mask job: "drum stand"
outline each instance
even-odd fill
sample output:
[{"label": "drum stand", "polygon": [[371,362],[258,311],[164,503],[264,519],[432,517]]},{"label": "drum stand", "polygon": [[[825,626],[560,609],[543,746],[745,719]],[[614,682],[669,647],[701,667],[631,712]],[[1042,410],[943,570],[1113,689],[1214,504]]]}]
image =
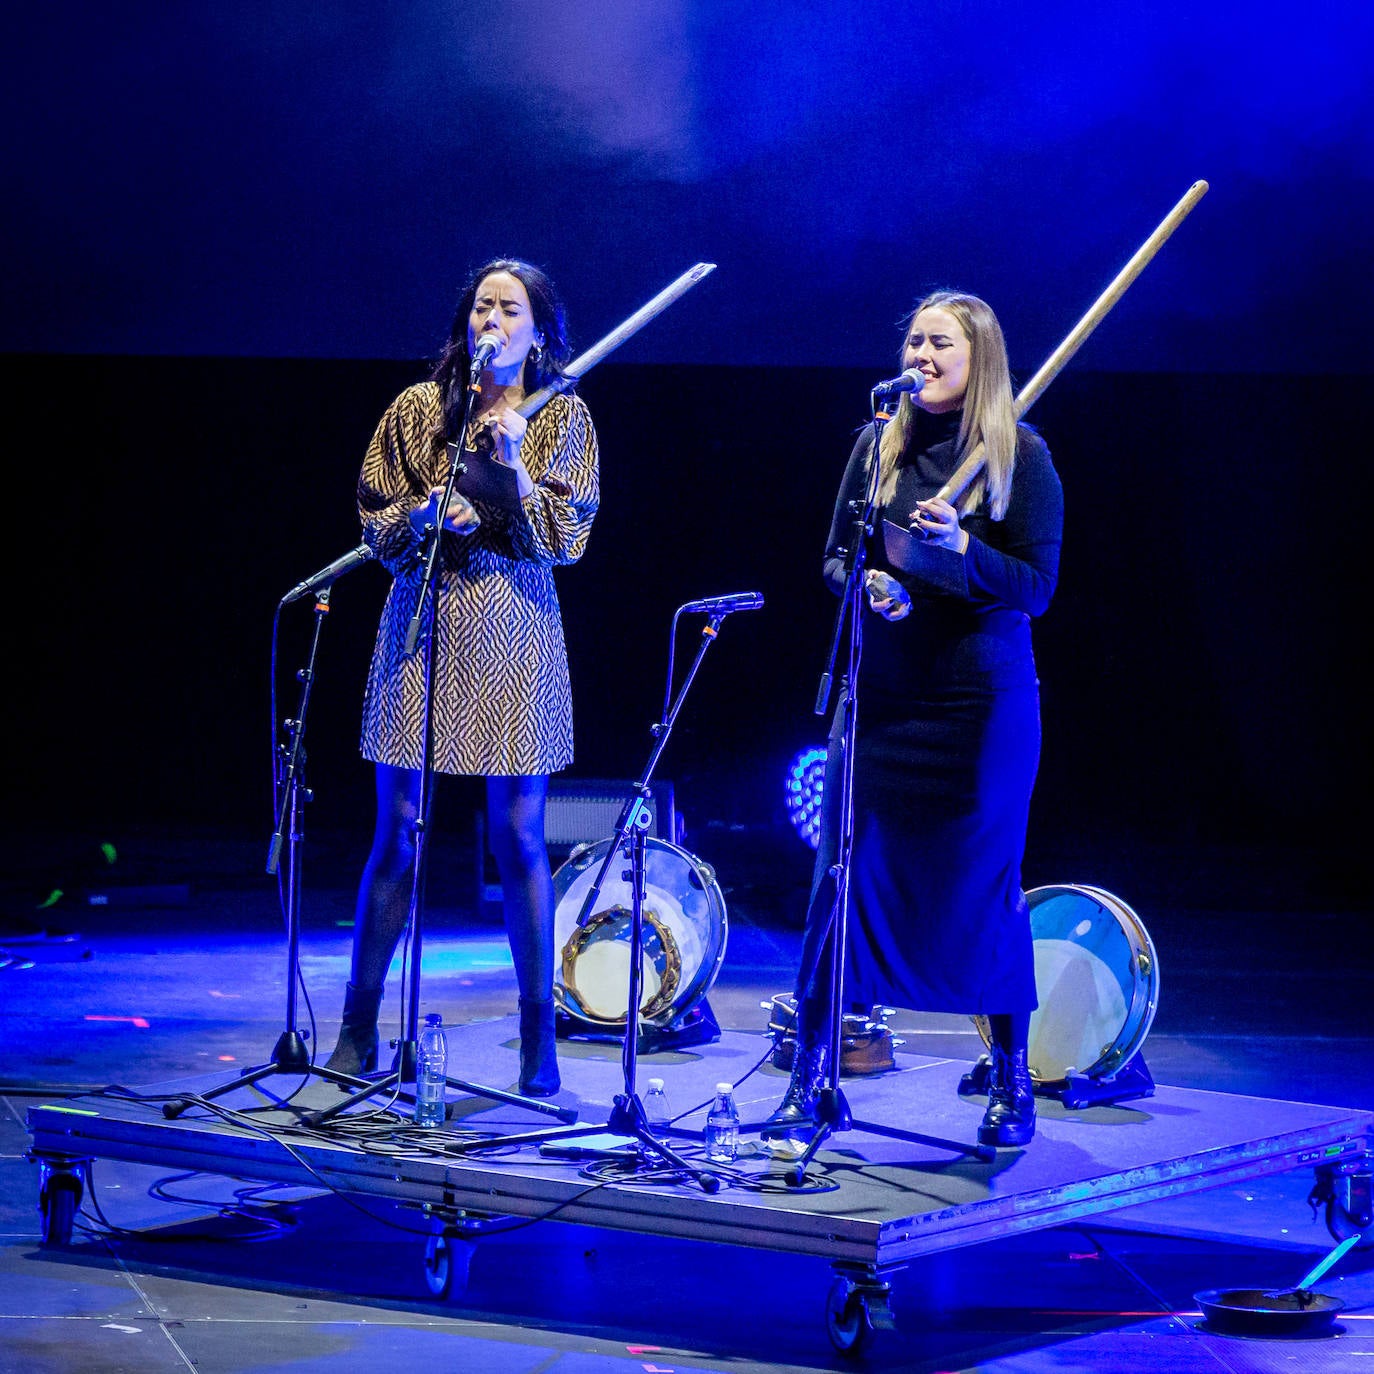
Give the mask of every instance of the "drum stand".
[{"label": "drum stand", "polygon": [[[428,627],[426,635],[422,767],[420,771],[409,918],[411,942],[408,989],[405,1002],[405,1024],[391,1071],[334,1105],[305,1117],[305,1125],[317,1126],[354,1105],[385,1091],[394,1091],[397,1099],[413,1104],[413,1096],[401,1091],[402,1085],[417,1083],[420,985],[424,894],[434,782],[433,778],[435,665],[438,642],[438,593],[434,585],[440,560],[442,520],[453,498],[459,477],[466,471],[461,443],[448,444],[450,463],[440,508],[440,525],[426,524],[422,547],[424,571],[415,611],[408,627],[405,652],[412,656],[422,645],[420,619],[428,606]],[[577,1110],[449,1076],[444,1082],[460,1092],[554,1116],[564,1122],[577,1121]],[[456,433],[465,436],[477,385],[476,376],[465,392],[464,412]]]},{"label": "drum stand", "polygon": [[[984,1160],[996,1158],[994,1147],[961,1143],[853,1118],[839,1083],[843,1024],[843,979],[854,833],[854,748],[863,629],[864,576],[867,540],[873,532],[879,469],[878,457],[883,429],[892,414],[873,396],[873,447],[865,501],[850,504],[854,518],[847,544],[846,581],[835,623],[826,670],[822,676],[814,713],[825,714],[842,632],[848,624],[848,659],[827,758],[827,805],[839,804],[835,862],[827,870],[835,890],[826,926],[814,940],[800,983],[804,996],[827,957],[829,961],[828,1057],[814,1118],[763,1132],[776,1137],[816,1127],[804,1150],[784,1176],[789,1187],[800,1187],[804,1182],[807,1165],[831,1135],[853,1129],[880,1136],[924,1144]],[[841,763],[838,785],[831,791],[832,766],[837,750]],[[821,892],[817,884],[812,906]]]},{"label": "drum stand", "polygon": [[[590,919],[612,863],[623,850],[629,854],[630,868],[621,875],[631,886],[628,997],[622,1053],[623,1091],[615,1096],[612,1112],[605,1125],[589,1124],[502,1136],[497,1143],[504,1147],[571,1139],[579,1136],[611,1134],[637,1142],[645,1155],[653,1156],[692,1177],[705,1193],[718,1192],[720,1178],[683,1158],[650,1130],[636,1086],[641,987],[647,840],[651,778],[694,677],[725,616],[735,609],[751,609],[762,605],[762,597],[751,600],[722,598],[711,609],[694,659],[675,700],[670,701],[673,670],[670,649],[664,718],[652,727],[655,743],[644,771],[623,805],[612,841],[583,902],[576,922],[580,927]],[[449,1146],[451,1154],[491,1148],[492,1140]],[[678,615],[699,603],[689,603],[674,615],[674,629]]]}]

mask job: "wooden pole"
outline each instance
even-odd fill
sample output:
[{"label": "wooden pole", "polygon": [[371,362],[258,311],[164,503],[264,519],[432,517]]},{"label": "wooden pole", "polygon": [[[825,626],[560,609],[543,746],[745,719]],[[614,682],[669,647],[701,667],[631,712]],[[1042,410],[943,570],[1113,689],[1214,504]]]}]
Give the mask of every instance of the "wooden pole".
[{"label": "wooden pole", "polygon": [[570,389],[592,368],[715,269],[715,263],[697,263],[590,348],[573,360],[563,375],[524,400],[515,410],[527,420],[554,396]]},{"label": "wooden pole", "polygon": [[[1014,402],[1015,417],[1020,419],[1069,361],[1209,189],[1207,181],[1196,181],[1138,250],[1017,396]],[[983,446],[980,442],[968,455],[936,495],[953,505],[981,472],[985,462]]]}]

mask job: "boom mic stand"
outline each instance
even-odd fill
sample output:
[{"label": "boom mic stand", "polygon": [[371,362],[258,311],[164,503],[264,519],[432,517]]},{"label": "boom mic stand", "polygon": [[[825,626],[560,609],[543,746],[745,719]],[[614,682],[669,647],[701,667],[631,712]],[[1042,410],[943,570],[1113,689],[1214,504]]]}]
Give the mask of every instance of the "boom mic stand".
[{"label": "boom mic stand", "polygon": [[[296,673],[302,688],[296,714],[284,724],[290,739],[289,749],[279,745],[274,762],[279,786],[279,806],[266,867],[267,875],[279,875],[283,843],[287,843],[288,857],[284,881],[287,936],[287,992],[285,1024],[267,1063],[245,1072],[232,1080],[197,1096],[204,1102],[277,1074],[323,1079],[343,1087],[366,1087],[366,1081],[313,1063],[297,1022],[297,999],[299,978],[301,845],[304,837],[303,805],[314,797],[304,784],[306,753],[304,746],[307,719],[324,619],[329,613],[331,583],[344,572],[370,558],[372,551],[364,546],[338,560],[288,593],[279,604],[278,610],[316,588],[314,628],[306,667]],[[185,1098],[163,1104],[163,1115],[174,1120],[193,1104]]]},{"label": "boom mic stand", "polygon": [[[889,1138],[920,1143],[985,1160],[994,1159],[996,1152],[990,1145],[966,1144],[853,1118],[839,1082],[842,1046],[844,954],[846,949],[854,830],[854,757],[863,626],[863,605],[867,540],[872,535],[878,488],[880,443],[885,426],[892,416],[891,402],[876,388],[871,399],[873,437],[865,500],[850,503],[854,519],[847,542],[845,584],[836,618],[826,667],[818,691],[814,714],[823,715],[826,711],[842,634],[848,627],[848,658],[827,757],[827,803],[838,794],[839,810],[835,861],[828,870],[835,891],[825,928],[814,943],[810,964],[799,984],[806,993],[825,959],[829,959],[828,1056],[813,1123],[816,1129],[799,1158],[784,1175],[789,1187],[802,1186],[808,1164],[831,1134],[853,1129]],[[837,747],[841,762],[839,785],[831,791],[830,771]],[[804,1120],[764,1134],[786,1135],[809,1124]]]},{"label": "boom mic stand", "polygon": [[[318,1126],[352,1106],[385,1091],[395,1090],[396,1098],[413,1103],[414,1098],[400,1090],[405,1083],[415,1084],[418,1062],[418,1015],[422,953],[423,915],[429,832],[433,809],[435,664],[438,644],[437,592],[434,587],[440,562],[442,524],[462,474],[466,471],[463,442],[447,444],[450,461],[437,522],[427,522],[422,537],[423,576],[414,613],[408,626],[405,651],[409,657],[421,647],[421,619],[428,607],[428,625],[425,637],[425,684],[423,714],[423,765],[420,769],[409,919],[411,945],[403,1036],[397,1044],[393,1069],[342,1101],[305,1118],[307,1125]],[[449,1076],[445,1084],[469,1096],[476,1096],[554,1116],[565,1123],[577,1121],[577,1110]],[[465,394],[463,414],[456,432],[461,439],[466,437],[480,369],[474,365]]]},{"label": "boom mic stand", "polygon": [[[630,869],[623,876],[630,880],[632,893],[629,950],[629,970],[626,1023],[622,1051],[623,1088],[605,1125],[589,1124],[502,1136],[498,1142],[503,1148],[590,1135],[614,1134],[637,1142],[645,1154],[654,1155],[692,1177],[705,1193],[715,1193],[721,1184],[717,1175],[684,1159],[650,1130],[636,1086],[641,987],[648,814],[651,777],[668,741],[674,723],[707,650],[717,637],[722,620],[733,611],[763,607],[762,594],[743,593],[688,603],[675,612],[670,647],[663,719],[650,728],[656,740],[645,768],[622,807],[615,833],[578,914],[578,927],[590,920],[611,866],[623,849],[630,855]],[[672,697],[673,661],[672,644],[678,617],[685,612],[704,612],[710,617],[675,701]],[[453,1154],[492,1146],[491,1140],[450,1147]]]}]

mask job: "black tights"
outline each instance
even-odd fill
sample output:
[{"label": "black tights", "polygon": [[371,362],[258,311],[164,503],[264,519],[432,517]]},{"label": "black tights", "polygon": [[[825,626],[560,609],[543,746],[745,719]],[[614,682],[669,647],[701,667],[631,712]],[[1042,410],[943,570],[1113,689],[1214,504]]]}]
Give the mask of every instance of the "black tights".
[{"label": "black tights", "polygon": [[[552,995],[554,894],[544,835],[547,776],[487,777],[486,782],[490,845],[502,879],[503,911],[521,998],[543,1001]],[[420,774],[416,771],[378,763],[376,770],[377,819],[371,851],[365,865],[357,899],[350,982],[361,988],[381,988],[408,919],[413,885]]]}]

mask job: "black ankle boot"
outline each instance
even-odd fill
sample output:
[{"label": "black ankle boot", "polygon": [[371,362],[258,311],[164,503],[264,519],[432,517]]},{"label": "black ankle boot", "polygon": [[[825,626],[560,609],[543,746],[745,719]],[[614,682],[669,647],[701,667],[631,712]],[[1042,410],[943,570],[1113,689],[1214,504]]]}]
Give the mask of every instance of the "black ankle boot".
[{"label": "black ankle boot", "polygon": [[377,1025],[383,988],[362,988],[347,983],[342,1021],[336,1046],[325,1066],[333,1071],[355,1076],[371,1072],[377,1068],[379,1039]]},{"label": "black ankle boot", "polygon": [[994,1044],[992,1048],[988,1090],[988,1106],[977,1134],[979,1143],[1002,1147],[1024,1146],[1032,1139],[1035,1131],[1035,1106],[1033,1088],[1025,1047],[1007,1051]]},{"label": "black ankle boot", "polygon": [[794,1057],[790,1080],[779,1108],[771,1114],[760,1132],[766,1138],[781,1137],[814,1125],[816,1109],[829,1057],[829,1046],[824,1041],[808,1043],[799,1043]]},{"label": "black ankle boot", "polygon": [[778,1138],[800,1133],[806,1129],[805,1123],[812,1122],[828,1066],[830,1047],[826,1019],[809,999],[798,1003],[796,1014],[796,1044],[789,1083],[779,1107],[768,1119],[760,1133],[766,1138]]},{"label": "black ankle boot", "polygon": [[526,1096],[551,1096],[560,1089],[560,1077],[556,1054],[555,1009],[552,997],[541,1001],[520,997],[519,1002],[520,1030],[520,1060],[519,1091]]}]

